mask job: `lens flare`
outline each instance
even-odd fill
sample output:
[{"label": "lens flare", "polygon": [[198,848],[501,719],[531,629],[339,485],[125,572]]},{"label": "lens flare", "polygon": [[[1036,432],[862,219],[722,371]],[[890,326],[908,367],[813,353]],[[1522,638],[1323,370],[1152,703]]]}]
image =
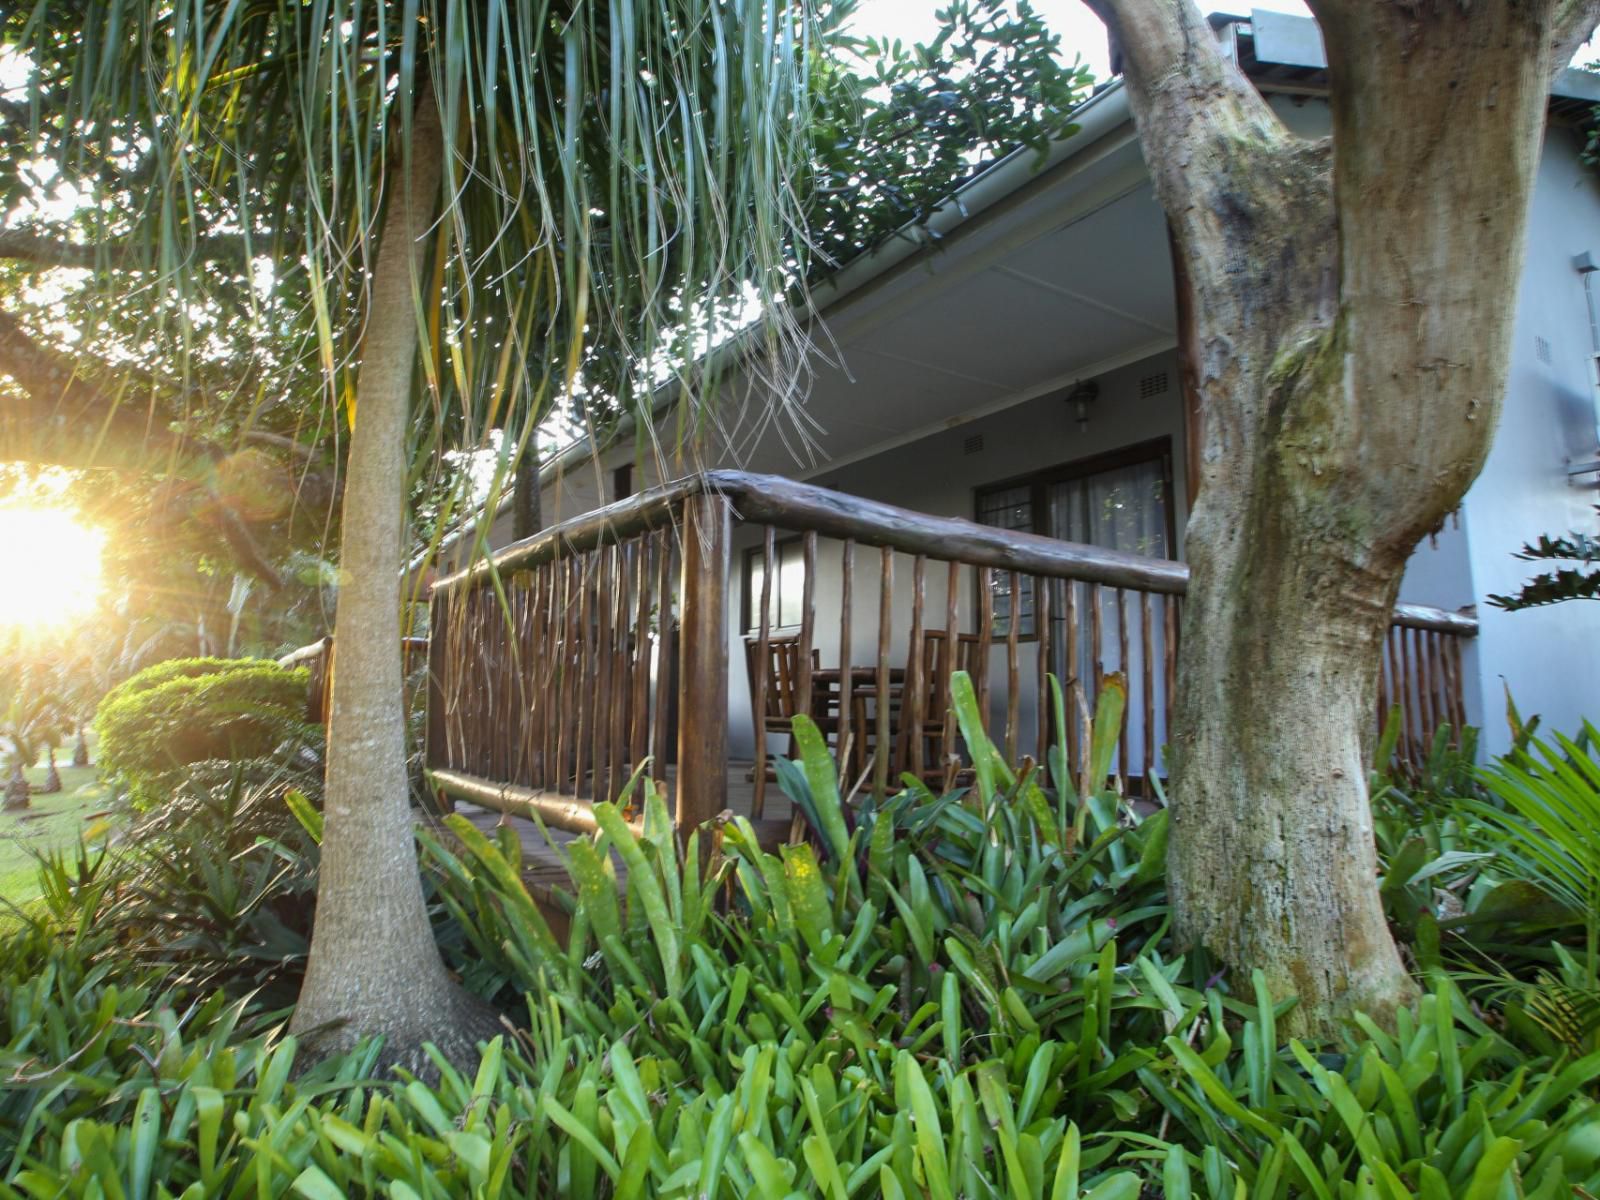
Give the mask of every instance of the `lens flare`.
[{"label": "lens flare", "polygon": [[27,506],[0,507],[0,628],[23,632],[52,630],[87,615],[97,604],[102,590],[102,555],[105,539],[104,532],[85,526],[68,510]]}]

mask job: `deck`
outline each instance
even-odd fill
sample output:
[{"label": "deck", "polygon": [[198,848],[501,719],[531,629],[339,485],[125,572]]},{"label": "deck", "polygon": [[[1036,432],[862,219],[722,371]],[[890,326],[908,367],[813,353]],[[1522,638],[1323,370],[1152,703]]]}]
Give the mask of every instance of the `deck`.
[{"label": "deck", "polygon": [[[405,644],[427,693],[426,767],[444,801],[538,818],[569,836],[594,830],[593,802],[616,796],[641,765],[660,773],[679,827],[696,828],[729,808],[759,821],[764,840],[780,839],[790,810],[766,769],[768,754],[783,752],[796,713],[810,714],[872,795],[886,795],[906,773],[937,785],[951,763],[969,760],[948,700],[957,671],[965,674],[986,733],[1012,763],[1059,753],[1075,778],[1088,762],[1087,716],[1110,687],[1123,700],[1112,771],[1130,794],[1166,773],[1165,750],[1176,688],[1189,568],[1183,563],[921,513],[779,477],[717,471],[659,487],[557,525],[432,584],[427,639]],[[1400,604],[1391,616],[1373,709],[1377,729],[1401,714],[1395,768],[1420,768],[1439,727],[1464,728],[1464,654],[1478,628],[1471,614]],[[793,609],[772,603],[781,545],[804,590]],[[326,639],[306,652],[318,701],[333,647]],[[536,881],[559,863],[536,835],[524,838]]]}]

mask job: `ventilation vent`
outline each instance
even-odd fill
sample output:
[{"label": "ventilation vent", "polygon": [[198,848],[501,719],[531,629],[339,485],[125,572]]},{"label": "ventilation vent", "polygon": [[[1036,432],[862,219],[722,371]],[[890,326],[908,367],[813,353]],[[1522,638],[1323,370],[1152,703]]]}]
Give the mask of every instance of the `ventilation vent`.
[{"label": "ventilation vent", "polygon": [[966,437],[963,444],[964,454],[969,455],[976,454],[982,452],[984,448],[984,437],[981,433]]},{"label": "ventilation vent", "polygon": [[1548,365],[1552,363],[1551,347],[1549,341],[1541,336],[1536,336],[1535,343],[1536,355],[1540,362]]},{"label": "ventilation vent", "polygon": [[1139,383],[1139,397],[1143,399],[1167,393],[1169,387],[1169,377],[1165,371],[1142,377]]}]

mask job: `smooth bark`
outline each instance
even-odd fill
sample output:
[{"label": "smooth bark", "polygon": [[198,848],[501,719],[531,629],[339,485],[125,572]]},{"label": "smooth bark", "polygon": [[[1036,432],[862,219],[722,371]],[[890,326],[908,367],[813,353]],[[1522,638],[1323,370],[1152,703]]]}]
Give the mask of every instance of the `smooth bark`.
[{"label": "smooth bark", "polygon": [[1222,957],[1238,982],[1260,968],[1276,996],[1300,998],[1291,1025],[1324,1034],[1355,1008],[1387,1019],[1416,993],[1382,915],[1365,774],[1382,641],[1409,553],[1458,503],[1486,456],[1504,390],[1527,210],[1556,55],[1595,23],[1600,1],[1399,5],[1313,0],[1329,55],[1334,137],[1311,143],[1288,133],[1244,77],[1219,54],[1214,35],[1188,0],[1088,0],[1119,44],[1136,123],[1190,291],[1181,307],[1201,413],[1200,482],[1186,540],[1190,568],[1173,729],[1171,892],[1179,933]]},{"label": "smooth bark", "polygon": [[493,1035],[493,1017],[450,980],[439,955],[426,913],[416,855],[405,760],[400,601],[406,441],[425,243],[440,194],[443,142],[432,91],[425,88],[412,122],[408,154],[392,169],[360,371],[344,502],[325,796],[325,821],[317,909],[306,976],[291,1028],[308,1037],[319,1055],[347,1048],[365,1034],[385,1037],[384,1061],[425,1073],[422,1043],[433,1042],[453,1061],[471,1061],[477,1039]]}]

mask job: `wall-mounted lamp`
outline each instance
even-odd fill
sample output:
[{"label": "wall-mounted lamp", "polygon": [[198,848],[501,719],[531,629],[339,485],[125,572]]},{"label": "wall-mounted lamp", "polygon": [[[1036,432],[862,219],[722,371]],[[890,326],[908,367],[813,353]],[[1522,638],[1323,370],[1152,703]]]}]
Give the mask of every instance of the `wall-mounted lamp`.
[{"label": "wall-mounted lamp", "polygon": [[[1591,399],[1594,409],[1596,443],[1600,446],[1600,309],[1597,305],[1593,281],[1600,265],[1594,252],[1586,251],[1574,256],[1572,265],[1582,278],[1591,334]],[[1600,474],[1600,460],[1568,465],[1569,481],[1576,483],[1583,478]]]},{"label": "wall-mounted lamp", "polygon": [[1089,422],[1090,406],[1097,400],[1099,388],[1093,380],[1077,382],[1068,393],[1065,399],[1072,412],[1080,433],[1085,433]]}]

